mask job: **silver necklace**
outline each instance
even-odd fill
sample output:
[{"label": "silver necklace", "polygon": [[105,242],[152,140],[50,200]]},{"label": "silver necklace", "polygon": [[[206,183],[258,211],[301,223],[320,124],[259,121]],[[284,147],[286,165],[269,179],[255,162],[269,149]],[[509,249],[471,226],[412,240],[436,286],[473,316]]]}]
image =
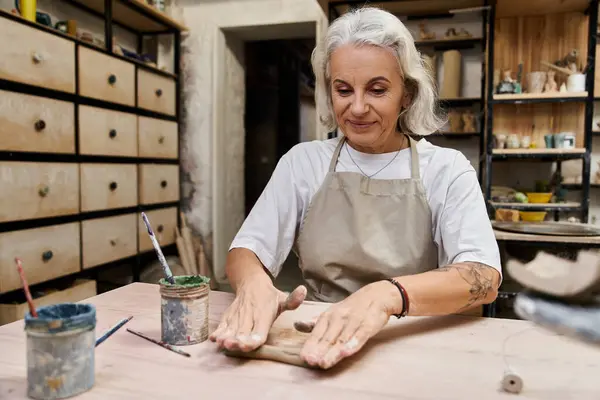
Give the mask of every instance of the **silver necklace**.
[{"label": "silver necklace", "polygon": [[376,175],[392,163],[402,149],[402,145],[400,148],[389,162],[380,169],[374,173],[370,175],[366,174],[361,168],[355,161],[351,155],[350,151],[349,153],[348,145],[347,141],[343,144],[345,144],[346,150],[350,158],[356,167],[360,170],[362,174],[369,178],[370,178]]}]

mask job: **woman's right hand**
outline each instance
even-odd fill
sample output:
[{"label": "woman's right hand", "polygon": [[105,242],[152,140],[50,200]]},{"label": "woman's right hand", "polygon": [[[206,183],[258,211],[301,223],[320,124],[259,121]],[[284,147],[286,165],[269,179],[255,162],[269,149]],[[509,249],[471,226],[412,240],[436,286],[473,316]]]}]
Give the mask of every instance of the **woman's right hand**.
[{"label": "woman's right hand", "polygon": [[284,311],[296,309],[304,301],[307,291],[306,286],[299,286],[289,295],[277,289],[272,283],[257,279],[250,282],[245,282],[237,288],[235,299],[225,312],[217,329],[209,336],[210,340],[217,343],[219,348],[230,350],[252,351],[265,343],[270,329],[277,317]]}]

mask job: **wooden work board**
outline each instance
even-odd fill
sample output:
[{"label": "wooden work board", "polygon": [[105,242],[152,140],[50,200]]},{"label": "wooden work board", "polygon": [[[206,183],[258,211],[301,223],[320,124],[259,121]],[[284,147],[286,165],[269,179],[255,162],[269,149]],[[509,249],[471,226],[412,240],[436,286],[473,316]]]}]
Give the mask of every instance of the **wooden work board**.
[{"label": "wooden work board", "polygon": [[[158,285],[135,283],[86,300],[96,306],[98,322],[96,330],[98,335],[122,318],[133,314],[134,319],[95,349],[95,387],[75,399],[184,399],[191,398],[214,399],[378,399],[428,399],[437,400],[494,399],[595,400],[600,399],[600,349],[537,327],[526,321],[508,320],[463,316],[392,318],[386,327],[357,354],[327,371],[304,368],[277,362],[226,357],[212,342],[180,347],[192,355],[188,359],[129,333],[124,328],[129,328],[160,339],[160,299]],[[26,400],[26,346],[22,320],[0,327],[0,399]],[[289,331],[296,320],[310,320],[327,309],[327,304],[306,302],[297,310],[285,313],[277,320],[272,332],[278,332],[276,340],[296,346],[296,334]],[[230,293],[212,292],[210,296],[210,332],[216,328],[224,311],[234,298]],[[517,396],[500,391],[500,383],[508,366],[524,380],[523,392]]]}]

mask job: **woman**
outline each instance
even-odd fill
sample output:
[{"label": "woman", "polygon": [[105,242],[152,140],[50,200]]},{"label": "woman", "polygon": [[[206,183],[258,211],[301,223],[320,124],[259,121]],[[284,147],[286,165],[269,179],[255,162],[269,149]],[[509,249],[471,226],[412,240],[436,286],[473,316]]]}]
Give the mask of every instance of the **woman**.
[{"label": "woman", "polygon": [[[280,159],[271,179],[232,243],[225,270],[236,295],[217,329],[209,337],[220,346],[232,350],[250,351],[264,343],[271,325],[281,312],[297,308],[306,299],[334,303],[319,318],[301,352],[302,358],[310,365],[328,368],[359,350],[367,340],[383,328],[391,316],[451,314],[494,301],[502,277],[498,249],[475,171],[461,152],[435,146],[422,139],[416,143],[408,134],[426,135],[438,130],[445,122],[436,116],[434,85],[407,29],[395,16],[382,10],[366,7],[344,15],[332,23],[324,40],[314,51],[312,61],[319,91],[327,109],[323,121],[332,129],[338,129],[339,138],[298,144]],[[277,275],[292,246],[298,255],[305,282],[288,296],[274,287],[271,278]]]}]

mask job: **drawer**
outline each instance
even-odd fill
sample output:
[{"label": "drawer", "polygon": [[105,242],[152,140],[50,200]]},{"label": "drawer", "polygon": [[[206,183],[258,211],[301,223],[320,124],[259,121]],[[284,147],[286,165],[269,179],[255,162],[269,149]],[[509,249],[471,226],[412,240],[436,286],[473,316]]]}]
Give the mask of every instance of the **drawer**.
[{"label": "drawer", "polygon": [[53,99],[0,90],[0,150],[9,151],[20,151],[52,153],[75,153],[74,104]]},{"label": "drawer", "polygon": [[81,211],[90,211],[137,206],[137,169],[135,164],[80,164],[81,196]]},{"label": "drawer", "polygon": [[0,45],[0,78],[70,93],[75,93],[75,46],[74,42],[59,37],[8,19],[3,17],[0,26],[0,37],[2,37],[2,45]]},{"label": "drawer", "polygon": [[81,105],[79,107],[79,120],[80,150],[81,154],[94,155],[121,156],[126,156],[133,157],[137,156],[137,116],[133,114]]},{"label": "drawer", "polygon": [[150,204],[179,201],[179,165],[141,164],[139,167],[139,184],[140,204]]},{"label": "drawer", "polygon": [[110,102],[133,106],[135,105],[135,65],[114,57],[81,46],[78,47],[79,53],[79,90],[81,95]]},{"label": "drawer", "polygon": [[[39,294],[39,297],[34,297],[33,300],[36,309],[46,306],[61,303],[73,303],[85,300],[97,294],[97,286],[95,280],[83,279],[75,279],[72,284],[64,288],[51,286],[42,290],[36,290],[35,294]],[[29,312],[28,303],[25,301],[21,303],[0,304],[0,325],[6,324],[23,319],[25,315]]]},{"label": "drawer", "polygon": [[15,257],[21,258],[23,267],[27,280],[30,285],[78,272],[80,268],[80,237],[79,222],[3,233],[0,234],[0,293],[18,289],[22,287],[18,272],[15,263]]},{"label": "drawer", "polygon": [[178,126],[175,122],[145,117],[140,116],[138,120],[138,133],[139,157],[178,159]]},{"label": "drawer", "polygon": [[82,249],[83,269],[107,263],[119,259],[135,255],[137,252],[137,229],[136,222],[137,214],[129,214],[111,217],[87,220],[82,221]]},{"label": "drawer", "polygon": [[169,115],[176,115],[176,87],[174,79],[163,76],[141,69],[137,69],[138,79],[138,106],[141,108]]},{"label": "drawer", "polygon": [[0,214],[0,222],[57,216],[79,213],[79,182],[78,165],[74,163],[52,163],[18,162],[5,161],[0,163]]},{"label": "drawer", "polygon": [[[177,210],[176,206],[171,208],[168,208],[146,212],[152,228],[161,247],[175,243],[176,239],[175,232],[177,225]],[[153,246],[146,229],[140,214],[138,220],[138,231],[139,251],[141,252],[153,249]]]}]

